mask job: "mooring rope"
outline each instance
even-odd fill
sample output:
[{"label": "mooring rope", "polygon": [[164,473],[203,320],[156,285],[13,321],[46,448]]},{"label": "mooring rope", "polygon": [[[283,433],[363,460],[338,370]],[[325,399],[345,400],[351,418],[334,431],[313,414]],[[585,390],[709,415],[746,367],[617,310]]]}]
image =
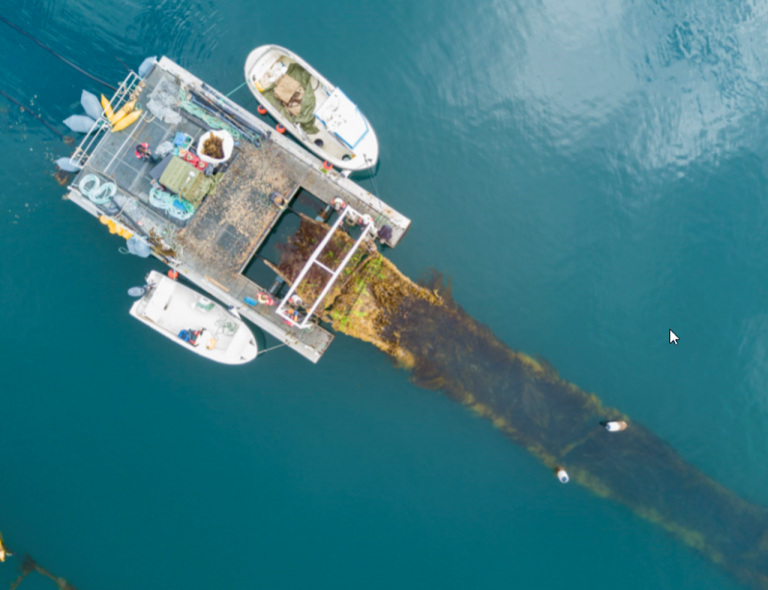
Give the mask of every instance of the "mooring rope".
[{"label": "mooring rope", "polygon": [[258,353],[258,357],[266,353],[271,351],[282,347],[287,346],[287,343],[283,343],[278,345],[277,345],[263,350]]},{"label": "mooring rope", "polygon": [[66,136],[40,116],[29,108],[10,96],[0,89],[0,94],[8,100],[20,107],[22,111],[28,112],[30,114],[56,134],[68,145],[74,143],[74,138]]},{"label": "mooring rope", "polygon": [[116,87],[92,75],[65,58],[57,53],[52,49],[38,40],[26,31],[1,16],[0,17],[0,21],[24,35],[61,60],[89,78],[115,91],[119,90]]},{"label": "mooring rope", "polygon": [[247,80],[234,89],[227,94],[226,95],[227,99],[229,97],[237,91],[239,90],[247,84]]}]

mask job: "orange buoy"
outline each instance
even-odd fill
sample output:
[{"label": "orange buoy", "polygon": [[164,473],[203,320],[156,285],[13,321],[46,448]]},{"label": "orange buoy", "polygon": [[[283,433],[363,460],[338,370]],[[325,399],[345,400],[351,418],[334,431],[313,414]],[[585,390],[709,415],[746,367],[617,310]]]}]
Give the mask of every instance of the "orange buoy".
[{"label": "orange buoy", "polygon": [[273,299],[267,292],[259,292],[257,295],[257,301],[262,304],[271,306],[275,303]]},{"label": "orange buoy", "polygon": [[285,127],[280,124],[277,124],[276,127],[276,131],[280,134],[284,134],[286,130]]},{"label": "orange buoy", "polygon": [[323,164],[323,168],[325,171],[329,171],[333,169],[333,165],[331,165],[328,161],[324,161]]},{"label": "orange buoy", "polygon": [[179,275],[178,271],[174,270],[175,269],[170,269],[167,274],[169,278],[175,280],[177,279]]},{"label": "orange buoy", "polygon": [[257,112],[262,116],[267,114],[267,110],[263,105],[259,105],[257,108]]}]

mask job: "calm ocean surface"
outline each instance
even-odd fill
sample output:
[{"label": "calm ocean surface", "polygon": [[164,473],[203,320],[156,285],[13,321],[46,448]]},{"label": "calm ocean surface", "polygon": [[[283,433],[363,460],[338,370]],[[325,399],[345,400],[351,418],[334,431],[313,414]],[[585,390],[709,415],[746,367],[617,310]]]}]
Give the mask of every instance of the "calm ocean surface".
[{"label": "calm ocean surface", "polygon": [[[379,133],[382,160],[375,184],[383,199],[414,220],[409,235],[389,256],[411,278],[432,266],[453,277],[455,299],[511,346],[547,359],[568,379],[650,427],[697,467],[748,499],[768,506],[768,294],[767,103],[768,1],[505,0],[290,3],[136,0],[118,3],[29,0],[5,5],[0,13],[97,76],[115,83],[126,75],[116,56],[136,69],[145,55],[166,55],[225,93],[241,84],[245,55],[257,45],[274,42],[294,49],[357,101]],[[129,318],[127,290],[159,263],[119,255],[120,240],[62,197],[52,162],[72,149],[26,113],[0,97],[0,324],[3,328],[0,385],[0,528],[12,549],[28,553],[82,590],[147,588],[380,589],[464,588],[733,589],[737,582],[658,528],[576,485],[563,486],[534,458],[457,404],[409,384],[408,375],[369,345],[340,335],[317,367],[284,348],[237,369],[199,361]],[[103,89],[0,23],[0,88],[57,124],[79,109],[80,89]],[[18,559],[0,567],[0,583],[13,579]],[[50,580],[29,578],[21,588],[54,588]],[[255,111],[255,100],[242,88],[233,98]],[[667,344],[670,327],[681,337],[679,347]]]}]

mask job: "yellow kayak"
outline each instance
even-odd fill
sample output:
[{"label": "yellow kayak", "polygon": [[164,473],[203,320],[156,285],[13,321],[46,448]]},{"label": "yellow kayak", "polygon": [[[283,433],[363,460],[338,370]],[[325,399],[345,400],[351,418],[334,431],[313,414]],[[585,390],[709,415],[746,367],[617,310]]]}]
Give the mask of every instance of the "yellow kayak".
[{"label": "yellow kayak", "polygon": [[101,98],[101,104],[104,110],[104,114],[107,118],[110,122],[114,116],[114,112],[112,108],[110,103],[102,93]]},{"label": "yellow kayak", "polygon": [[112,132],[120,131],[128,127],[132,124],[142,115],[143,111],[139,110],[133,110],[128,114],[120,119],[113,125]]}]

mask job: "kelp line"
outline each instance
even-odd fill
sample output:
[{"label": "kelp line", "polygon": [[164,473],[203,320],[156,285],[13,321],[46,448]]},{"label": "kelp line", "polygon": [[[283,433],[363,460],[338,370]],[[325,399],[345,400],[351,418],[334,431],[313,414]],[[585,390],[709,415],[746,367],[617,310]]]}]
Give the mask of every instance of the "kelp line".
[{"label": "kelp line", "polygon": [[[326,297],[324,317],[336,330],[371,343],[393,357],[399,365],[410,370],[414,384],[444,393],[487,419],[509,438],[527,448],[551,469],[566,468],[572,479],[601,496],[623,503],[640,516],[658,524],[754,589],[768,589],[768,509],[745,501],[686,462],[671,447],[639,423],[633,422],[617,410],[603,406],[597,397],[560,378],[553,368],[507,346],[486,326],[471,318],[451,297],[450,288],[436,272],[423,287],[412,282],[384,257],[370,249],[335,293],[332,302]],[[304,218],[298,231],[283,248],[278,271],[290,283],[309,254],[321,224]],[[631,424],[626,431],[614,435],[596,425],[601,420],[625,420]],[[306,302],[313,292],[298,292]]]},{"label": "kelp line", "polygon": [[[19,575],[9,586],[9,590],[16,590],[29,574],[36,572],[43,576],[50,578],[57,586],[61,590],[78,590],[64,578],[55,576],[45,568],[37,563],[31,556],[27,554],[22,557],[19,567],[20,571]],[[3,539],[2,534],[0,534],[0,562],[5,562],[7,557],[15,555],[9,551],[5,545]]]}]

